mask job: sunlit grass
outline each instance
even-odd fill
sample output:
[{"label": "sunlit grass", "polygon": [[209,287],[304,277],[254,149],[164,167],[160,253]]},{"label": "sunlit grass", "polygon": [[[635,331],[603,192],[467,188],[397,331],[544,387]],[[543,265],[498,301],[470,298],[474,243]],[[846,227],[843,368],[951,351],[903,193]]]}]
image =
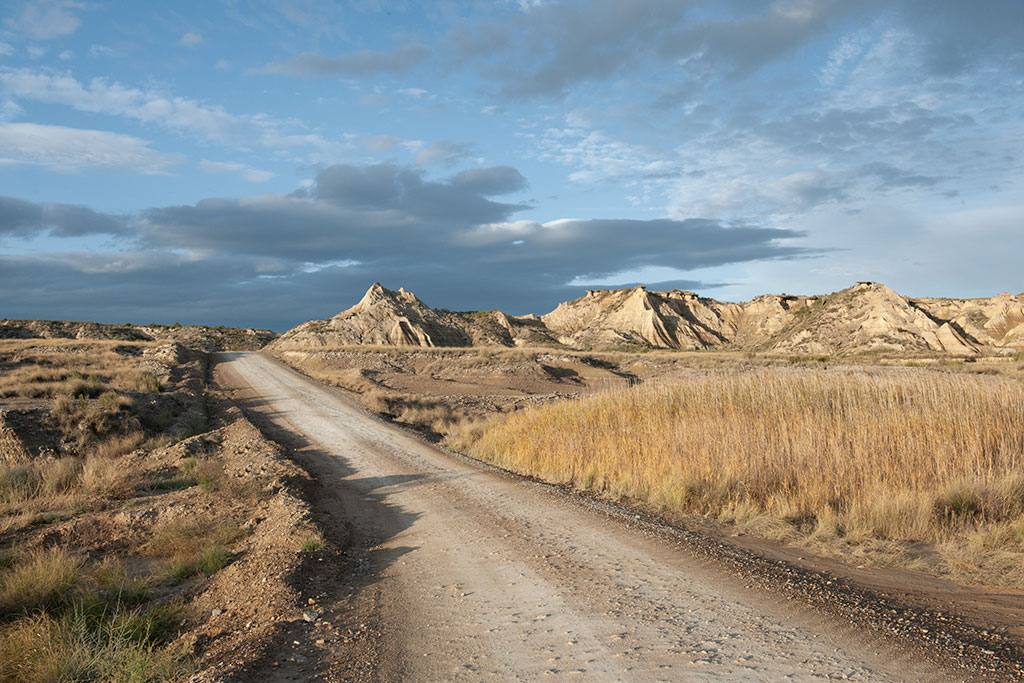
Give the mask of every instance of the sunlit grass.
[{"label": "sunlit grass", "polygon": [[1024,384],[1005,379],[923,371],[854,370],[828,371],[793,368],[705,374],[677,383],[632,388],[523,410],[483,425],[468,425],[449,441],[474,456],[507,468],[611,496],[637,499],[664,510],[708,515],[739,524],[759,524],[770,535],[934,543],[945,549],[951,565],[967,545],[1020,554],[1024,523]]}]

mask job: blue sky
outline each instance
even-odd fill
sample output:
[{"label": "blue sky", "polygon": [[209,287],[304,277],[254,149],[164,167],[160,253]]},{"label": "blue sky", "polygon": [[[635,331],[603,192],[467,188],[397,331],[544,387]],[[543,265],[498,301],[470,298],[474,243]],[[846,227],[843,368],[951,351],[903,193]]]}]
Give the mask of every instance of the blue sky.
[{"label": "blue sky", "polygon": [[870,278],[917,296],[985,296],[1024,288],[1024,2],[780,0],[776,2],[671,0],[438,2],[255,0],[157,3],[32,0],[0,4],[0,316],[268,326],[278,330],[349,307],[373,281],[413,290],[430,304],[460,310],[498,307],[513,313],[544,312],[587,287],[634,283],[691,289],[719,299],[742,300],[767,292],[824,293]]}]

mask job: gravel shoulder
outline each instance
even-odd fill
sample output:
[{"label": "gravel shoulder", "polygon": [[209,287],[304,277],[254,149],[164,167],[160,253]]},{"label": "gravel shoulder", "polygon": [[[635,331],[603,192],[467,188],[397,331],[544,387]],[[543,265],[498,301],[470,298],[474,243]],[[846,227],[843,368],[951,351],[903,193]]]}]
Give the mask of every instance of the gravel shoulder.
[{"label": "gravel shoulder", "polygon": [[516,477],[446,453],[360,409],[340,392],[314,382],[262,354],[221,354],[216,379],[276,439],[296,450],[296,459],[317,480],[313,503],[316,519],[331,534],[343,536],[354,575],[333,589],[342,595],[324,596],[324,605],[343,598],[346,620],[362,619],[349,644],[347,678],[364,680],[529,679],[546,676],[593,680],[734,680],[764,679],[957,680],[977,677],[943,667],[939,654],[852,624],[850,615],[825,615],[789,586],[806,578],[768,562],[767,577],[759,578],[754,554],[678,532],[615,507],[580,499],[556,488]]}]

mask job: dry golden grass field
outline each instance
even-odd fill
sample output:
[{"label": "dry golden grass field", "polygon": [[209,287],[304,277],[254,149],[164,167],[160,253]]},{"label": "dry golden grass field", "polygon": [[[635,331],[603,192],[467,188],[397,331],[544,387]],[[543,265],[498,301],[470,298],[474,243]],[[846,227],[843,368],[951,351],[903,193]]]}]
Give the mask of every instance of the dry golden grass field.
[{"label": "dry golden grass field", "polygon": [[809,540],[820,546],[861,546],[892,562],[899,558],[901,544],[926,543],[937,551],[933,560],[916,555],[911,562],[962,578],[1024,586],[1024,385],[1013,379],[927,371],[856,368],[832,370],[772,368],[741,372],[724,372],[620,390],[526,409],[452,434],[450,443],[474,456],[499,466],[617,498],[637,499],[660,510],[706,515],[768,537]]}]

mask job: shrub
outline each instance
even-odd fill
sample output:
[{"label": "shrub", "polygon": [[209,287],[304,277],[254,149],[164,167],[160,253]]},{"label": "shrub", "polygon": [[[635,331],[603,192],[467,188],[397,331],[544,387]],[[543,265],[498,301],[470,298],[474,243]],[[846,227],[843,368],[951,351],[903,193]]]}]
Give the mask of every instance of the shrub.
[{"label": "shrub", "polygon": [[231,559],[226,547],[242,538],[247,532],[230,519],[215,517],[170,520],[158,525],[152,538],[144,548],[145,552],[160,557],[168,558],[167,573],[169,577],[180,580],[201,574],[207,576],[217,572],[229,563]]}]

